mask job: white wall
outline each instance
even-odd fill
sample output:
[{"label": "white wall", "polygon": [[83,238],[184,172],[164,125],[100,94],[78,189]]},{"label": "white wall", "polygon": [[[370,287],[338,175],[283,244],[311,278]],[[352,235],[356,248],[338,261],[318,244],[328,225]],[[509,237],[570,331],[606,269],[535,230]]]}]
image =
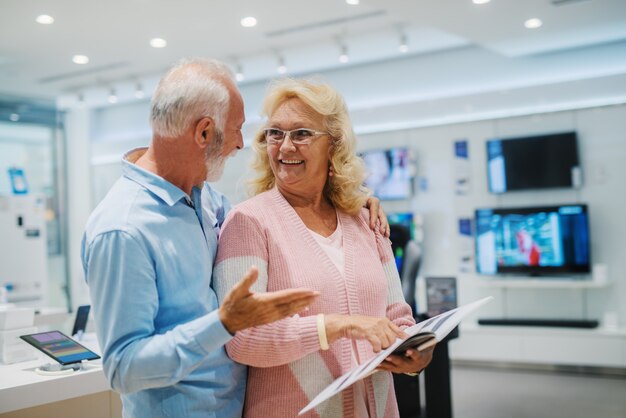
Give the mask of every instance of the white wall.
[{"label": "white wall", "polygon": [[[418,190],[413,201],[384,203],[389,211],[415,210],[422,215],[424,226],[424,261],[421,272],[422,276],[458,276],[461,302],[468,301],[487,294],[494,294],[498,300],[480,312],[480,316],[582,319],[587,318],[602,320],[606,312],[617,312],[622,325],[626,325],[626,284],[621,278],[626,275],[626,243],[626,225],[621,218],[626,203],[623,181],[626,176],[626,105],[590,109],[459,124],[360,136],[360,149],[400,146],[411,148],[416,159],[418,177],[428,181],[427,191]],[[607,265],[611,283],[607,288],[593,289],[501,289],[480,287],[476,273],[459,273],[459,256],[458,217],[472,217],[474,209],[481,207],[510,207],[557,204],[564,203],[587,203],[589,207],[593,262]],[[585,180],[581,189],[559,189],[508,193],[501,195],[491,195],[487,189],[486,154],[485,140],[494,137],[510,137],[573,130],[578,132],[581,163]],[[461,197],[455,194],[454,140],[468,139],[471,179],[470,193]]]}]

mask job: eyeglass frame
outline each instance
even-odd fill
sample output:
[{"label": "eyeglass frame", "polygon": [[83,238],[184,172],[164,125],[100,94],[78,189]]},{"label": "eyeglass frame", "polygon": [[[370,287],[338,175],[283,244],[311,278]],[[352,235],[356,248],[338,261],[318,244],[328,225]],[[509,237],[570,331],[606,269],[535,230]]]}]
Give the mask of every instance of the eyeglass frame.
[{"label": "eyeglass frame", "polygon": [[[314,138],[324,135],[330,135],[329,132],[322,131],[318,131],[313,129],[307,128],[298,128],[291,130],[284,130],[277,128],[266,128],[262,130],[265,139],[268,144],[277,145],[282,144],[288,137],[291,141],[293,145],[308,145],[312,142]],[[298,131],[306,131],[312,134],[309,137],[302,141],[296,140],[296,141],[291,137],[291,133]],[[282,139],[276,140],[272,138],[268,138],[268,131],[278,131],[282,133]]]}]

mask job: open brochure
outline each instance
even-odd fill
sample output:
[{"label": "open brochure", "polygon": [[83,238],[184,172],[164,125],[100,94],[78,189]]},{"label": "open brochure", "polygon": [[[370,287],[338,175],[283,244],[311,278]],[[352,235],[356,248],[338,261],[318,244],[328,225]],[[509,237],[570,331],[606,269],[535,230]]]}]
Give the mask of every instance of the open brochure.
[{"label": "open brochure", "polygon": [[416,324],[403,330],[410,336],[403,340],[398,338],[395,343],[379,353],[374,357],[339,377],[321,392],[304,408],[298,414],[303,414],[362,379],[370,375],[383,360],[391,354],[403,352],[410,348],[424,349],[431,346],[444,339],[467,315],[494,299],[490,296],[443,313]]}]

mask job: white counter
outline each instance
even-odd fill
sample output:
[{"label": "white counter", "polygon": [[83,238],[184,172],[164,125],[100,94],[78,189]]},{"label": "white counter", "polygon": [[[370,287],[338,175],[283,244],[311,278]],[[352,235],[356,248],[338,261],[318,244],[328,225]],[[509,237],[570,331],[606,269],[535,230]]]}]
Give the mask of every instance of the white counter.
[{"label": "white counter", "polygon": [[69,375],[57,376],[42,376],[33,371],[38,367],[47,362],[43,358],[26,362],[9,365],[0,365],[0,413],[4,413],[92,394],[110,390],[109,385],[104,375],[101,367],[85,370],[76,371]]},{"label": "white counter", "polygon": [[[7,365],[0,364],[0,414],[4,413],[93,394],[111,390],[100,365],[92,362],[86,370],[79,370],[67,375],[55,375],[43,376],[36,373],[35,368],[55,361],[42,354],[35,360]],[[95,336],[87,334],[85,339],[80,341],[85,346],[99,353]]]}]

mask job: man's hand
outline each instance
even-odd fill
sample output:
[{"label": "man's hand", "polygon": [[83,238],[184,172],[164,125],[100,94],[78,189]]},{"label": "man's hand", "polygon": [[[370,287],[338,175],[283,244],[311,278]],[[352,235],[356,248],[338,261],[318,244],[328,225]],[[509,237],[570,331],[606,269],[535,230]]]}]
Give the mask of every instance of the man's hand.
[{"label": "man's hand", "polygon": [[252,266],[245,275],[230,291],[224,299],[219,311],[220,320],[226,329],[232,334],[243,329],[269,323],[292,315],[309,306],[320,293],[306,289],[289,289],[280,291],[264,293],[254,293],[249,290],[258,277],[258,270],[256,266]]},{"label": "man's hand", "polygon": [[390,228],[388,222],[387,217],[380,204],[380,200],[378,198],[370,196],[366,202],[365,207],[369,209],[370,219],[370,228],[374,231],[376,227],[377,221],[380,221],[379,229],[381,234],[387,237],[391,236],[390,235]]}]

